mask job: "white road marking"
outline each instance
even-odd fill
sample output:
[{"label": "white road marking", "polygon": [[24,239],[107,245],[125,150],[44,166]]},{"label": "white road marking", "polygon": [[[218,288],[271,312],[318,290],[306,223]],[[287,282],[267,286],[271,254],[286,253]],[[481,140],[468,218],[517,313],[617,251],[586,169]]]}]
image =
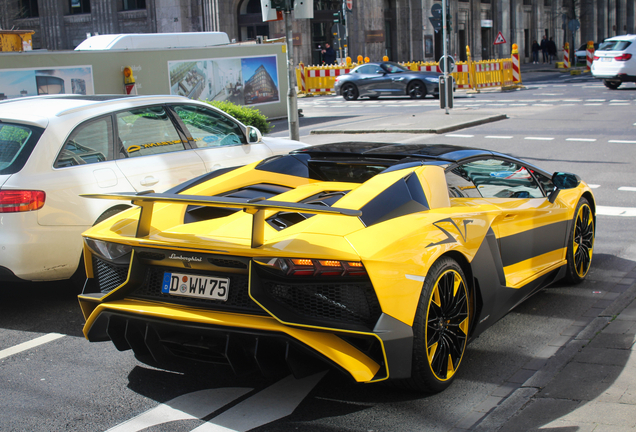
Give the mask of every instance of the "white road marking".
[{"label": "white road marking", "polygon": [[566,141],[570,141],[591,142],[595,142],[596,140],[597,139],[589,138],[566,138]]},{"label": "white road marking", "polygon": [[630,144],[636,144],[636,141],[622,140],[610,140],[607,142],[612,143]]},{"label": "white road marking", "polygon": [[636,217],[636,208],[620,207],[597,206],[596,213],[597,211],[597,215],[608,216]]},{"label": "white road marking", "polygon": [[205,417],[251,391],[251,388],[220,388],[218,389],[208,389],[185,394],[157,406],[133,418],[110,429],[106,432],[134,432],[154,426],[165,423],[182,420],[200,419]]},{"label": "white road marking", "polygon": [[529,104],[525,103],[517,103],[513,104],[510,104],[510,106],[526,106]]},{"label": "white road marking", "polygon": [[326,373],[324,372],[298,380],[290,376],[274,384],[266,389],[247,399],[202,425],[192,430],[192,432],[244,432],[269,423],[292,414],[293,412]]},{"label": "white road marking", "polygon": [[512,136],[485,136],[485,138],[490,139],[511,139],[514,137]]},{"label": "white road marking", "polygon": [[603,99],[590,99],[586,100],[586,102],[604,102],[607,100]]},{"label": "white road marking", "polygon": [[628,106],[631,104],[629,103],[609,103],[610,106]]},{"label": "white road marking", "polygon": [[619,187],[618,190],[621,191],[629,191],[636,192],[636,187]]},{"label": "white road marking", "polygon": [[0,351],[0,359],[2,359],[10,356],[56,340],[65,336],[65,335],[57,333],[51,333],[34,339]]},{"label": "white road marking", "polygon": [[599,188],[602,185],[592,184],[588,184],[588,188],[589,187],[593,189]]},{"label": "white road marking", "polygon": [[470,135],[454,134],[448,134],[444,135],[447,137],[464,138],[470,138],[474,137],[474,135]]},{"label": "white road marking", "polygon": [[533,106],[553,106],[553,104],[538,103],[534,103]]},{"label": "white road marking", "polygon": [[601,103],[585,103],[584,106],[600,106],[603,104]]},{"label": "white road marking", "polygon": [[581,102],[581,100],[577,99],[566,99],[562,100],[562,102]]},{"label": "white road marking", "polygon": [[524,137],[525,140],[540,140],[547,141],[554,140],[554,138],[552,137]]}]

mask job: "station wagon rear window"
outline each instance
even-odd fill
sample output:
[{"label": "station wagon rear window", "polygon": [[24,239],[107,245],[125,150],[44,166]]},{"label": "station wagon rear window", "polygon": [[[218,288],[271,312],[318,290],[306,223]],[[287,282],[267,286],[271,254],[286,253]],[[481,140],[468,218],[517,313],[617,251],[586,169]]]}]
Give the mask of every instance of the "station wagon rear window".
[{"label": "station wagon rear window", "polygon": [[621,41],[608,41],[604,42],[600,45],[599,50],[606,51],[622,51],[624,50],[631,45],[631,41],[625,41],[619,40]]},{"label": "station wagon rear window", "polygon": [[12,174],[18,172],[24,165],[29,156],[42,133],[43,129],[37,127],[31,126],[0,122],[0,174]]}]

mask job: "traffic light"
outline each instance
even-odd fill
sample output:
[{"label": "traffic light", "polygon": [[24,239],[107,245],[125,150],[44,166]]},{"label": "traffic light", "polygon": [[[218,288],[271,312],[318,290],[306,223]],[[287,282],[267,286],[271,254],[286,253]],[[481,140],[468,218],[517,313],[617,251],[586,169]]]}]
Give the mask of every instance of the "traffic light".
[{"label": "traffic light", "polygon": [[340,12],[335,12],[337,13],[333,13],[333,22],[336,23],[340,23],[341,19]]},{"label": "traffic light", "polygon": [[447,17],[446,21],[447,27],[447,32],[452,32],[452,21],[451,14],[449,13],[447,13]]}]

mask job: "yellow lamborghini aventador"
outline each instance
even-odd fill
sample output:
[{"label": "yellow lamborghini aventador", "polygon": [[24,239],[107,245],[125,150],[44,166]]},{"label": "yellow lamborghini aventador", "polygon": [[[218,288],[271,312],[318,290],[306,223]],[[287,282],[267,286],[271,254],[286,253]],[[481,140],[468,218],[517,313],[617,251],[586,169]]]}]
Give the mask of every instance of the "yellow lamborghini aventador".
[{"label": "yellow lamborghini aventador", "polygon": [[131,208],[84,232],[84,256],[89,279],[79,300],[86,322],[83,333],[91,341],[111,340],[119,350],[132,349],[140,361],[169,369],[184,369],[200,363],[226,364],[238,373],[255,370],[265,373],[284,367],[301,376],[311,364],[329,364],[361,383],[392,379],[412,388],[436,393],[449,386],[460,367],[467,343],[531,295],[562,278],[572,283],[580,282],[590,270],[595,236],[595,202],[591,189],[574,174],[546,172],[514,157],[483,150],[445,145],[339,143],[306,148],[246,166],[215,171],[163,193],[129,193],[85,196],[133,202]]}]

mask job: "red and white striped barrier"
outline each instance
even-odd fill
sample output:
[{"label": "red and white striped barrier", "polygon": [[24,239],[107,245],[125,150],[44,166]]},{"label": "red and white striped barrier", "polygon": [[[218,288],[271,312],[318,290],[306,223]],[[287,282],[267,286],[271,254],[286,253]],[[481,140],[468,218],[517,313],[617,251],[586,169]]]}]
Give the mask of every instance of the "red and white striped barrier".
[{"label": "red and white striped barrier", "polygon": [[591,70],[594,54],[594,43],[595,42],[591,41],[587,43],[586,56],[586,67],[588,71]]},{"label": "red and white striped barrier", "polygon": [[300,91],[304,93],[306,91],[305,74],[305,67],[303,63],[301,61],[299,64],[301,72],[300,74],[301,78],[300,87]]},{"label": "red and white striped barrier", "polygon": [[519,61],[519,57],[518,48],[517,44],[513,44],[511,58],[512,56],[512,75],[514,84],[519,84],[522,82],[521,78]]},{"label": "red and white striped barrier", "polygon": [[564,68],[570,68],[569,48],[569,43],[566,42],[564,46],[563,57],[564,55]]}]

